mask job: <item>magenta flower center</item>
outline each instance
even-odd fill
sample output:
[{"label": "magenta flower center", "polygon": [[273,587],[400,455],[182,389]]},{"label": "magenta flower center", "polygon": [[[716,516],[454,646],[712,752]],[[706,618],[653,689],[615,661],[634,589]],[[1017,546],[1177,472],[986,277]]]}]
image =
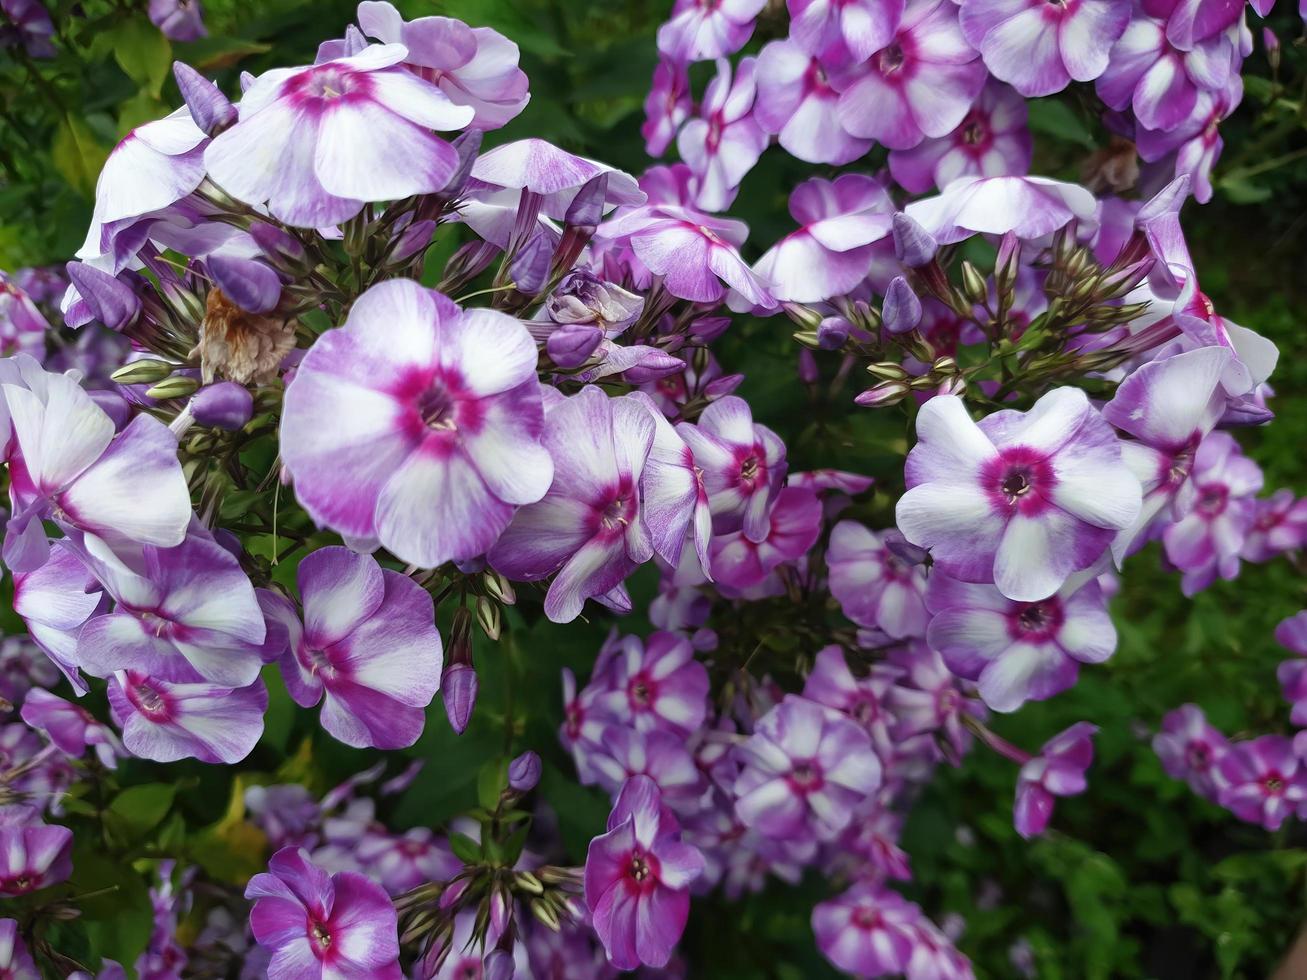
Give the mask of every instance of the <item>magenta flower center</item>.
[{"label": "magenta flower center", "polygon": [[890,75],[902,69],[906,61],[907,57],[902,44],[895,42],[879,52],[874,56],[877,68],[882,75]]},{"label": "magenta flower center", "polygon": [[636,519],[637,501],[633,488],[624,481],[622,485],[615,490],[608,500],[596,508],[599,515],[600,532],[609,534],[622,533]]},{"label": "magenta flower center", "polygon": [[1272,771],[1264,776],[1262,782],[1263,787],[1267,794],[1271,796],[1277,796],[1283,793],[1285,782],[1284,778],[1277,772]]},{"label": "magenta flower center", "polygon": [[171,708],[167,698],[147,681],[143,680],[135,683],[128,683],[127,688],[127,693],[134,706],[149,719],[157,722],[169,720],[171,713]]},{"label": "magenta flower center", "polygon": [[857,699],[851,707],[850,712],[852,718],[865,726],[879,717],[880,713],[877,701],[873,698],[864,696]]},{"label": "magenta flower center", "polygon": [[1229,492],[1227,486],[1220,484],[1213,484],[1202,487],[1195,504],[1195,509],[1201,514],[1209,518],[1213,518],[1220,515],[1227,507]]},{"label": "magenta flower center", "polygon": [[332,944],[332,936],[325,923],[314,918],[310,918],[309,927],[309,934],[313,941],[315,953],[322,957]]},{"label": "magenta flower center", "polygon": [[1198,741],[1189,744],[1186,753],[1186,760],[1189,768],[1199,771],[1206,771],[1211,766],[1212,756],[1210,748],[1205,742]]},{"label": "magenta flower center", "polygon": [[430,429],[443,430],[453,430],[457,428],[454,416],[456,403],[448,389],[441,385],[436,384],[418,397],[417,410],[424,424]]},{"label": "magenta flower center", "polygon": [[813,760],[802,760],[794,763],[789,774],[789,781],[791,785],[797,792],[805,794],[815,791],[823,785],[824,781],[822,769],[819,764]]},{"label": "magenta flower center", "polygon": [[626,868],[625,876],[628,887],[632,890],[638,892],[652,892],[659,883],[659,867],[657,859],[651,854],[637,848],[631,852]]},{"label": "magenta flower center", "polygon": [[1064,621],[1064,613],[1060,602],[1055,596],[1045,600],[1032,603],[1021,603],[1010,615],[1010,627],[1014,637],[1029,640],[1047,640],[1054,636]]},{"label": "magenta flower center", "polygon": [[1034,516],[1048,507],[1047,495],[1057,482],[1048,458],[1044,454],[1026,447],[1017,446],[1006,449],[982,468],[981,481],[995,509],[1001,514],[1010,514],[1014,509],[1027,516]]},{"label": "magenta flower center", "polygon": [[657,695],[657,685],[647,674],[641,673],[632,678],[628,686],[628,698],[632,707],[637,710],[648,710]]},{"label": "magenta flower center", "polygon": [[856,927],[869,931],[881,928],[884,923],[880,914],[876,909],[860,905],[852,914],[851,921]]},{"label": "magenta flower center", "polygon": [[310,674],[330,679],[336,675],[337,669],[326,650],[313,647],[302,641],[298,649],[299,658],[302,665]]},{"label": "magenta flower center", "polygon": [[292,91],[297,90],[303,98],[314,100],[320,103],[328,103],[362,91],[366,86],[365,80],[356,73],[341,69],[335,66],[325,66],[311,70],[298,78],[292,80]]},{"label": "magenta flower center", "polygon": [[980,153],[988,149],[993,141],[987,118],[978,112],[972,111],[964,121],[960,128],[960,137],[962,145],[976,153]]}]

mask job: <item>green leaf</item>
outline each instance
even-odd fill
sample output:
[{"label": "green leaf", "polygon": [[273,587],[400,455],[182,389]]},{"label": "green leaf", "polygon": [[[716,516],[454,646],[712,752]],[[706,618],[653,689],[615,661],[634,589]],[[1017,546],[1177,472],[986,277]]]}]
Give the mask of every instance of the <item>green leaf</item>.
[{"label": "green leaf", "polygon": [[1053,98],[1028,101],[1028,125],[1032,130],[1064,141],[1078,144],[1088,149],[1096,148],[1096,142],[1083,120],[1073,109],[1064,102]]},{"label": "green leaf", "polygon": [[163,84],[169,74],[172,61],[171,43],[148,19],[141,17],[127,20],[113,31],[115,60],[127,75],[145,90],[157,97],[161,94]]},{"label": "green leaf", "polygon": [[506,786],[509,760],[503,757],[485,763],[479,771],[477,782],[478,805],[489,811],[493,811],[497,806],[501,795]]},{"label": "green leaf", "polygon": [[264,53],[272,49],[270,44],[229,37],[211,37],[178,45],[176,52],[177,58],[202,71],[207,71],[230,66],[249,56]]},{"label": "green leaf", "polygon": [[109,153],[97,140],[85,122],[66,114],[57,124],[51,152],[55,168],[78,193],[87,197],[93,196],[98,175]]},{"label": "green leaf", "polygon": [[469,836],[459,833],[452,833],[449,838],[450,846],[455,855],[466,864],[477,864],[483,859],[482,846]]},{"label": "green leaf", "polygon": [[79,900],[78,904],[92,948],[102,956],[124,963],[133,963],[147,945],[153,925],[153,910],[146,885],[140,874],[128,864],[105,855],[89,837],[75,849],[71,882],[77,894],[91,896]]},{"label": "green leaf", "polygon": [[176,784],[155,783],[130,787],[122,791],[110,804],[106,816],[111,815],[115,824],[124,831],[128,840],[139,840],[162,821],[171,807],[177,790]]}]

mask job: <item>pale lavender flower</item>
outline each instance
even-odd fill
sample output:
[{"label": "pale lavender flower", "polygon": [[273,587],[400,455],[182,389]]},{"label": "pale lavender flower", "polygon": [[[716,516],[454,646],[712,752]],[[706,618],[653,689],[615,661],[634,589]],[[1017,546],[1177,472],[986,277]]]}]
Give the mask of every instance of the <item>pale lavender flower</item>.
[{"label": "pale lavender flower", "polygon": [[602,184],[601,211],[605,212],[616,206],[635,206],[645,203],[646,197],[633,176],[602,163],[568,153],[542,139],[529,138],[498,146],[478,156],[472,167],[470,188],[476,197],[512,204],[514,211],[536,197],[541,212],[558,221],[566,221],[569,209],[583,189],[597,180]]},{"label": "pale lavender flower", "polygon": [[33,573],[14,573],[13,609],[22,618],[32,639],[64,675],[78,695],[85,694],[88,688],[80,674],[76,652],[79,632],[89,618],[98,611],[107,611],[108,600],[98,583],[68,546],[57,544],[52,547],[51,558]]},{"label": "pale lavender flower", "polygon": [[859,977],[877,977],[903,972],[913,954],[916,924],[922,919],[919,907],[881,884],[868,881],[855,884],[844,892],[815,906],[812,913],[812,925],[818,948],[829,961],[841,970]]},{"label": "pale lavender flower", "polygon": [[1059,388],[1041,397],[1029,412],[1000,411],[975,424],[957,396],[937,396],[925,404],[917,418],[918,443],[909,455],[906,467],[907,492],[895,508],[899,527],[909,542],[930,549],[937,568],[965,582],[993,582],[1005,597],[1030,603],[1054,594],[1072,573],[1091,567],[1106,552],[1116,532],[1130,525],[1140,512],[1140,483],[1123,462],[1117,437],[1079,389]]},{"label": "pale lavender flower", "polygon": [[30,690],[45,689],[56,686],[59,674],[54,664],[37,644],[27,636],[11,636],[0,640],[0,698],[14,706],[21,704]]},{"label": "pale lavender flower", "polygon": [[53,518],[72,528],[113,535],[146,545],[172,546],[181,544],[191,515],[189,492],[177,458],[177,440],[160,421],[140,414],[118,435],[113,421],[70,376],[47,373],[25,355],[3,362],[3,390],[13,428],[13,454],[10,461],[10,497],[13,509],[7,525],[4,546],[4,563],[15,572],[32,572],[49,558],[49,543],[41,521]]},{"label": "pale lavender flower", "polygon": [[115,602],[113,612],[93,616],[77,635],[76,662],[87,673],[104,678],[121,669],[139,671],[161,681],[183,683],[204,682],[222,687],[243,688],[255,682],[262,664],[261,649],[266,637],[264,619],[250,582],[234,556],[202,531],[192,531],[181,545],[171,548],[111,549],[104,540],[88,534],[82,538],[78,554]]},{"label": "pale lavender flower", "polygon": [[705,409],[695,424],[681,422],[676,428],[693,453],[707,494],[715,532],[728,533],[742,529],[748,540],[763,542],[771,532],[769,513],[781,489],[787,468],[784,443],[768,428],[753,422],[751,410],[746,402],[736,396],[727,396],[714,402]]},{"label": "pale lavender flower", "polygon": [[657,36],[658,51],[665,57],[678,62],[689,62],[716,59],[732,54],[745,44],[753,32],[755,20],[765,5],[766,0],[676,0],[670,20],[659,28]]},{"label": "pale lavender flower", "polygon": [[43,59],[54,57],[57,51],[51,42],[54,32],[52,20],[41,0],[0,0],[0,11],[10,23],[0,28],[0,48],[16,43],[22,46],[30,57]]},{"label": "pale lavender flower", "polygon": [[791,39],[775,41],[767,45],[758,56],[757,77],[758,97],[754,107],[755,119],[767,132],[776,135],[781,146],[798,159],[814,163],[846,164],[865,154],[872,144],[871,140],[854,137],[844,130],[838,116],[839,93],[833,85],[827,65]]},{"label": "pale lavender flower", "polygon": [[931,577],[925,600],[932,614],[926,639],[940,653],[951,671],[976,683],[983,702],[995,711],[1012,712],[1029,700],[1045,700],[1074,685],[1082,663],[1096,664],[1106,661],[1115,650],[1117,636],[1097,581],[1075,575],[1054,594],[1037,602],[1019,602],[1006,598],[992,585],[963,583],[937,570]]},{"label": "pale lavender flower", "polygon": [[1027,126],[1026,101],[1007,86],[991,80],[982,91],[967,114],[953,131],[942,137],[926,140],[912,149],[890,151],[889,166],[895,181],[911,193],[925,193],[933,187],[942,189],[959,177],[989,177],[1027,174],[1032,157],[1033,142]]},{"label": "pale lavender flower", "polygon": [[323,816],[322,809],[305,786],[297,784],[256,785],[247,787],[244,796],[244,803],[252,821],[265,833],[274,851],[289,845],[313,848],[318,842]]},{"label": "pale lavender flower", "polygon": [[710,564],[712,575],[722,591],[727,594],[742,593],[762,584],[779,565],[800,560],[812,548],[820,534],[823,512],[820,500],[812,490],[798,487],[784,487],[778,495],[768,517],[769,531],[762,541],[754,542],[742,531],[716,536],[712,541]]},{"label": "pale lavender flower", "polygon": [[286,648],[279,652],[279,665],[292,699],[305,708],[322,701],[321,725],[338,740],[355,747],[400,748],[413,744],[422,732],[426,709],[441,684],[442,642],[434,624],[435,611],[430,594],[408,576],[379,566],[371,556],[357,554],[341,546],[317,549],[301,561],[295,574],[304,610],[302,623],[293,606],[279,595],[265,590],[259,594],[264,610],[288,632]]},{"label": "pale lavender flower", "polygon": [[36,810],[21,806],[0,807],[0,896],[14,898],[58,883],[68,878],[72,870],[71,854],[73,839],[72,831],[63,826],[41,824]]},{"label": "pale lavender flower", "polygon": [[1076,795],[1085,791],[1087,784],[1085,773],[1093,758],[1092,738],[1098,727],[1087,722],[1078,722],[1046,742],[1038,755],[1023,765],[1018,776],[1014,809],[1014,822],[1017,832],[1025,839],[1042,835],[1052,815],[1056,797]]},{"label": "pale lavender flower", "polygon": [[948,0],[908,0],[894,38],[862,65],[841,74],[836,86],[842,91],[837,111],[844,130],[856,137],[872,139],[890,149],[909,149],[928,137],[944,137],[960,123],[984,85],[987,74],[977,52],[966,42],[958,23],[958,6]]},{"label": "pale lavender flower", "polygon": [[459,165],[458,153],[430,130],[461,129],[474,119],[474,109],[454,104],[440,89],[399,67],[408,52],[402,44],[370,46],[353,56],[306,67],[274,70],[261,76],[244,94],[239,107],[240,121],[214,139],[205,151],[204,162],[212,179],[233,197],[252,205],[266,205],[272,216],[290,225],[314,228],[342,223],[357,214],[366,202],[392,200],[442,190]]},{"label": "pale lavender flower", "polygon": [[7,357],[23,352],[39,360],[43,360],[45,355],[45,335],[51,329],[48,322],[28,293],[8,276],[0,271],[0,354]]},{"label": "pale lavender flower", "polygon": [[18,931],[18,922],[13,919],[0,919],[0,973],[13,980],[41,980],[41,976],[27,947]]},{"label": "pale lavender flower", "polygon": [[1231,72],[1226,85],[1215,91],[1204,89],[1199,92],[1194,108],[1183,122],[1169,130],[1136,129],[1136,144],[1140,158],[1149,163],[1173,162],[1174,176],[1191,176],[1194,198],[1200,203],[1207,203],[1213,195],[1211,171],[1223,148],[1223,141],[1219,131],[1219,123],[1229,116],[1243,99],[1243,78],[1236,72]]},{"label": "pale lavender flower", "polygon": [[245,897],[254,901],[249,921],[257,942],[273,951],[267,974],[274,980],[326,980],[340,976],[365,976],[379,980],[401,980],[396,912],[388,896],[378,885],[362,875],[346,871],[330,875],[312,863],[303,850],[284,848],[271,858],[268,872],[253,876],[246,889]]},{"label": "pale lavender flower", "polygon": [[874,246],[891,232],[894,205],[879,180],[860,174],[843,174],[831,181],[813,177],[796,187],[789,199],[790,214],[801,227],[776,243],[755,265],[754,272],[771,283],[771,292],[777,299],[805,303],[817,302],[849,294],[868,277],[874,261]]},{"label": "pale lavender flower", "polygon": [[1301,657],[1307,657],[1307,609],[1280,622],[1277,626],[1274,635],[1277,643]]},{"label": "pale lavender flower", "polygon": [[1186,122],[1196,107],[1200,91],[1224,89],[1235,61],[1233,41],[1226,35],[1211,37],[1188,50],[1177,47],[1167,38],[1165,21],[1148,15],[1146,9],[1134,12],[1125,31],[1113,46],[1108,64],[1096,83],[1096,91],[1105,104],[1116,111],[1130,108],[1141,126],[1149,130],[1169,131]]},{"label": "pale lavender flower", "polygon": [[540,500],[554,475],[550,454],[540,443],[543,415],[535,344],[520,322],[490,309],[461,310],[443,295],[401,278],[375,286],[355,301],[343,327],[323,334],[304,357],[287,392],[281,431],[281,454],[295,483],[297,497],[312,517],[355,541],[379,542],[402,559],[426,567],[477,556],[491,546],[512,517],[515,506]]},{"label": "pale lavender flower", "polygon": [[888,662],[901,670],[903,675],[889,692],[889,703],[894,721],[892,734],[900,740],[928,734],[943,738],[955,758],[960,758],[970,745],[971,736],[964,724],[964,717],[983,718],[986,710],[978,700],[965,694],[958,679],[947,668],[940,655],[921,639],[890,650]]},{"label": "pale lavender flower", "polygon": [[208,33],[203,22],[203,12],[199,0],[149,0],[147,12],[150,20],[166,38],[180,42],[191,42],[206,37]]},{"label": "pale lavender flower", "polygon": [[841,521],[832,528],[826,557],[829,573],[829,588],[847,617],[858,625],[878,629],[895,638],[923,636],[929,620],[924,601],[927,573],[921,564],[909,564],[887,546],[893,537],[902,538],[898,531],[888,530],[878,534],[853,521]]},{"label": "pale lavender flower", "polygon": [[1058,92],[1073,81],[1091,82],[1105,71],[1113,43],[1122,35],[1131,17],[1131,0],[1080,0],[1065,4],[1048,4],[1041,0],[964,0],[960,10],[960,24],[967,41],[981,52],[985,65],[996,78],[1009,83],[1026,97],[1039,97]]},{"label": "pale lavender flower", "polygon": [[428,881],[450,881],[462,870],[463,864],[453,853],[445,840],[426,827],[416,827],[398,835],[368,830],[353,847],[353,853],[369,877],[379,882],[391,896],[398,896]]},{"label": "pale lavender flower", "polygon": [[732,201],[743,177],[753,168],[768,143],[768,136],[755,117],[753,111],[757,89],[755,78],[758,62],[753,58],[745,58],[737,65],[733,78],[731,63],[724,59],[719,60],[717,74],[707,87],[696,118],[689,120],[681,129],[677,138],[678,152],[698,181],[696,205],[708,211],[723,211]]},{"label": "pale lavender flower", "polygon": [[905,210],[939,245],[951,244],[978,234],[1003,235],[1011,232],[1024,241],[1039,239],[1076,221],[1092,226],[1096,221],[1098,203],[1094,195],[1081,186],[1043,177],[999,176],[995,177],[958,177],[938,195],[911,203]]},{"label": "pale lavender flower", "polygon": [[[905,976],[914,980],[975,980],[969,960],[956,948],[948,933],[923,916],[912,928],[913,948],[905,968]],[[950,920],[946,917],[943,921],[947,929]]]},{"label": "pale lavender flower", "polygon": [[875,664],[864,677],[855,677],[849,668],[843,649],[836,645],[829,645],[818,651],[811,671],[805,681],[802,693],[805,698],[841,712],[866,729],[878,754],[887,759],[892,749],[890,727],[894,720],[891,709],[892,691],[901,673],[898,669],[884,664]]},{"label": "pale lavender flower", "polygon": [[1162,539],[1168,559],[1185,573],[1183,587],[1186,595],[1192,595],[1209,585],[1217,576],[1229,580],[1238,574],[1241,551],[1255,516],[1255,494],[1262,488],[1264,476],[1254,461],[1243,455],[1237,443],[1228,432],[1218,431],[1206,435],[1194,455],[1192,472],[1180,508],[1183,515],[1163,530]]},{"label": "pale lavender flower", "polygon": [[1152,746],[1167,773],[1173,778],[1186,780],[1193,791],[1215,803],[1219,801],[1220,794],[1226,785],[1220,766],[1221,759],[1229,751],[1229,744],[1225,736],[1207,721],[1201,708],[1193,704],[1186,704],[1169,712],[1163,717],[1161,729],[1153,739]]},{"label": "pale lavender flower", "polygon": [[43,689],[37,688],[30,691],[24,700],[20,715],[25,723],[46,734],[54,745],[67,755],[77,758],[81,757],[88,747],[93,747],[101,764],[110,769],[117,767],[117,757],[122,747],[117,737],[109,727],[99,722],[86,710]]},{"label": "pale lavender flower", "polygon": [[704,870],[704,858],[697,849],[681,841],[678,822],[663,804],[653,781],[636,775],[625,783],[607,822],[608,832],[590,842],[585,868],[585,898],[594,927],[613,965],[623,971],[641,966],[665,967],[689,917],[689,887]]},{"label": "pale lavender flower", "polygon": [[246,757],[260,738],[269,697],[261,679],[239,690],[208,683],[171,683],[135,670],[120,670],[114,673],[107,690],[114,722],[122,729],[123,746],[133,755],[159,762],[172,762],[190,757],[213,764],[235,764]]},{"label": "pale lavender flower", "polygon": [[770,838],[795,839],[813,836],[821,840],[832,840],[849,825],[855,805],[881,785],[881,765],[865,729],[840,713],[802,697],[789,695],[759,720],[752,735],[737,750],[743,767],[733,787],[736,813],[744,823]]},{"label": "pale lavender flower", "polygon": [[1248,741],[1231,744],[1218,763],[1221,777],[1225,784],[1220,790],[1218,802],[1241,820],[1262,825],[1266,830],[1274,831],[1307,800],[1307,775],[1290,739],[1276,735],[1263,735]]},{"label": "pale lavender flower", "polygon": [[[473,28],[451,17],[425,16],[406,22],[392,3],[365,0],[358,5],[358,23],[364,34],[385,44],[401,44],[408,50],[403,63],[412,73],[438,87],[454,105],[471,107],[476,112],[469,127],[482,130],[498,129],[522,112],[529,100],[527,75],[518,68],[518,45],[489,27]],[[347,41],[333,41],[319,47],[318,62],[350,55]]]},{"label": "pale lavender flower", "polygon": [[1240,557],[1247,561],[1264,562],[1286,552],[1299,550],[1307,544],[1307,498],[1297,498],[1291,489],[1281,488],[1268,497],[1256,501],[1254,520],[1247,533]]},{"label": "pale lavender flower", "polygon": [[665,803],[679,810],[695,810],[705,787],[703,776],[689,750],[684,736],[667,729],[635,730],[622,722],[603,727],[594,744],[578,743],[573,750],[579,756],[578,771],[592,775],[595,782],[615,798],[630,776],[645,776],[653,780]]},{"label": "pale lavender flower", "polygon": [[791,19],[790,34],[792,41],[805,52],[834,61],[846,60],[864,61],[891,43],[904,12],[905,0],[786,0]]},{"label": "pale lavender flower", "polygon": [[706,668],[694,658],[694,650],[689,641],[677,634],[659,629],[643,642],[636,636],[622,637],[611,668],[597,683],[593,706],[645,733],[660,728],[684,737],[699,729],[706,716],[709,681]]}]

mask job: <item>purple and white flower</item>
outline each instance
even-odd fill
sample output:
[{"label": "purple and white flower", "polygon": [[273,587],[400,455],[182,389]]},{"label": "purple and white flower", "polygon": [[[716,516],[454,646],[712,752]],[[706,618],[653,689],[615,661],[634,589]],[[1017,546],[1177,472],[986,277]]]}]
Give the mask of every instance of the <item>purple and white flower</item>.
[{"label": "purple and white flower", "polygon": [[107,695],[114,721],[122,730],[123,745],[130,754],[158,762],[174,762],[187,757],[214,764],[235,764],[246,757],[261,737],[269,697],[261,679],[239,690],[208,683],[171,683],[134,670],[119,670],[111,678]]},{"label": "purple and white flower", "polygon": [[1173,778],[1186,780],[1194,792],[1215,803],[1219,802],[1220,794],[1227,784],[1220,767],[1221,759],[1229,751],[1229,744],[1225,736],[1208,722],[1201,708],[1193,704],[1186,704],[1167,713],[1162,722],[1162,728],[1152,741],[1152,746],[1167,773]]},{"label": "purple and white flower", "polygon": [[1018,776],[1014,812],[1014,822],[1017,832],[1025,839],[1042,835],[1052,815],[1056,797],[1076,795],[1085,791],[1087,784],[1085,773],[1093,759],[1092,738],[1099,728],[1087,722],[1078,722],[1045,743],[1039,754],[1023,765]]},{"label": "purple and white flower", "polygon": [[1219,793],[1220,804],[1242,820],[1262,825],[1268,831],[1276,830],[1307,801],[1307,774],[1291,740],[1280,735],[1263,735],[1248,741],[1231,744],[1218,762],[1220,776],[1224,783]]},{"label": "purple and white flower", "polygon": [[929,619],[924,600],[927,579],[925,569],[921,564],[912,564],[897,555],[889,546],[895,537],[902,541],[900,533],[891,529],[878,534],[855,522],[846,520],[838,523],[832,528],[826,557],[831,594],[838,600],[845,615],[859,626],[880,629],[893,638],[916,637],[924,635]]},{"label": "purple and white flower", "polygon": [[718,74],[709,84],[699,108],[699,116],[688,121],[681,129],[677,139],[678,152],[698,181],[696,205],[708,211],[720,211],[729,206],[742,179],[757,162],[768,143],[768,136],[752,111],[758,90],[756,80],[758,62],[751,57],[740,61],[733,78],[730,63],[724,59],[718,61]]},{"label": "purple and white flower", "polygon": [[64,826],[41,824],[36,811],[29,807],[11,805],[0,808],[0,896],[15,898],[66,880],[72,872],[71,854],[73,841],[73,832]]}]

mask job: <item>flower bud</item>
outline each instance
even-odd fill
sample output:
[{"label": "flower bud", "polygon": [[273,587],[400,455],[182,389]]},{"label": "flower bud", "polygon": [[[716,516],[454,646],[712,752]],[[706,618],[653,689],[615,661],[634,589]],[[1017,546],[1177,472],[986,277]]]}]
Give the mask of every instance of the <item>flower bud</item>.
[{"label": "flower bud", "polygon": [[782,308],[792,321],[805,330],[815,330],[822,321],[822,314],[811,308],[797,303],[787,302],[782,304]]},{"label": "flower bud", "polygon": [[509,265],[509,277],[517,290],[525,295],[535,296],[547,283],[553,250],[553,242],[545,234],[536,234],[515,254]]},{"label": "flower bud", "polygon": [[515,963],[511,953],[502,949],[492,950],[485,958],[483,964],[482,976],[483,980],[513,980],[515,969]]},{"label": "flower bud", "polygon": [[845,345],[853,328],[846,318],[839,316],[829,316],[821,320],[816,332],[818,346],[825,350],[837,350]]},{"label": "flower bud", "polygon": [[891,406],[902,400],[909,392],[909,386],[900,381],[886,381],[864,391],[854,398],[855,403],[861,406],[874,408]]},{"label": "flower bud", "polygon": [[820,377],[820,372],[815,358],[810,350],[802,347],[799,352],[797,368],[797,373],[800,381],[805,384],[816,384]]},{"label": "flower bud", "polygon": [[541,758],[533,751],[528,750],[511,761],[508,771],[508,778],[509,786],[518,793],[526,793],[534,789],[540,779],[542,768]]},{"label": "flower bud", "polygon": [[193,120],[199,128],[212,138],[233,125],[237,118],[237,110],[215,84],[190,66],[180,61],[174,61],[173,73],[182,96]]},{"label": "flower bud", "polygon": [[904,212],[898,212],[893,217],[893,227],[892,231],[895,254],[904,265],[910,268],[917,268],[925,265],[933,259],[938,249],[937,242],[919,223]]},{"label": "flower bud", "polygon": [[109,377],[116,383],[126,385],[158,383],[168,377],[177,369],[177,365],[155,359],[143,358],[124,365],[113,372]]},{"label": "flower bud", "polygon": [[235,431],[244,427],[250,420],[253,414],[253,397],[245,386],[232,382],[220,382],[202,387],[193,397],[190,404],[190,410],[199,425]]},{"label": "flower bud", "polygon": [[555,364],[561,368],[568,369],[579,367],[590,358],[604,338],[603,331],[595,326],[584,324],[564,324],[550,334],[546,341],[546,351]]},{"label": "flower bud", "polygon": [[962,283],[963,292],[967,300],[973,304],[981,304],[985,302],[988,296],[988,289],[985,279],[970,261],[963,261],[961,265]]},{"label": "flower bud", "polygon": [[514,605],[516,601],[516,594],[511,582],[506,578],[498,573],[487,570],[483,576],[484,588],[489,595],[498,600],[504,605]]},{"label": "flower bud", "polygon": [[476,607],[476,612],[478,624],[489,639],[494,641],[499,639],[502,625],[499,606],[495,601],[486,596],[482,596],[477,598]]},{"label": "flower bud", "polygon": [[145,393],[147,397],[158,400],[187,397],[193,394],[200,386],[199,378],[179,374],[166,379],[147,389]]},{"label": "flower bud", "polygon": [[67,274],[93,317],[109,329],[119,331],[135,321],[141,310],[141,301],[132,288],[115,277],[88,264],[77,262],[69,262],[66,267]]},{"label": "flower bud", "polygon": [[561,324],[595,324],[605,329],[627,323],[640,315],[644,305],[643,298],[615,284],[604,281],[586,270],[576,270],[567,274],[549,296],[545,304],[546,315],[555,322]]},{"label": "flower bud", "polygon": [[875,377],[888,380],[904,380],[909,377],[908,373],[899,363],[889,361],[871,363],[866,367],[866,371]]},{"label": "flower bud", "polygon": [[460,735],[466,730],[474,710],[478,691],[478,680],[474,667],[470,664],[455,664],[447,669],[442,680],[441,691],[444,705],[451,728]]},{"label": "flower bud", "polygon": [[429,219],[412,222],[397,235],[389,257],[389,263],[396,265],[403,264],[418,254],[431,243],[437,226],[436,221]]},{"label": "flower bud", "polygon": [[928,551],[907,541],[901,533],[895,529],[890,529],[882,534],[882,540],[888,550],[900,560],[909,565],[914,566],[923,564],[929,556]]},{"label": "flower bud", "polygon": [[1281,48],[1277,35],[1268,27],[1264,27],[1262,36],[1268,63],[1273,72],[1278,70],[1281,58]]},{"label": "flower bud", "polygon": [[793,339],[805,347],[811,350],[821,349],[820,340],[817,331],[799,331],[792,335]]},{"label": "flower bud", "polygon": [[711,401],[728,395],[735,391],[744,381],[744,374],[737,373],[735,374],[725,375],[710,382],[704,386],[703,391],[704,396]]},{"label": "flower bud", "polygon": [[273,269],[259,261],[214,254],[205,259],[206,270],[214,283],[231,303],[248,313],[259,314],[269,313],[276,308],[281,298],[282,286],[281,280]]},{"label": "flower bud", "polygon": [[458,165],[441,193],[441,197],[452,198],[461,193],[469,177],[473,166],[479,154],[484,134],[479,129],[469,129],[460,134],[451,144],[458,154]]},{"label": "flower bud", "polygon": [[303,244],[293,235],[267,222],[255,221],[248,230],[265,259],[275,268],[288,273],[295,273],[302,269],[306,262],[306,254]]},{"label": "flower bud", "polygon": [[920,301],[903,277],[894,277],[887,288],[882,310],[882,321],[886,330],[891,334],[896,335],[906,333],[916,328],[921,321],[922,309]]},{"label": "flower bud", "polygon": [[606,202],[608,185],[608,172],[603,172],[590,179],[580,188],[565,212],[564,222],[566,226],[592,230],[602,219],[603,209]]}]

